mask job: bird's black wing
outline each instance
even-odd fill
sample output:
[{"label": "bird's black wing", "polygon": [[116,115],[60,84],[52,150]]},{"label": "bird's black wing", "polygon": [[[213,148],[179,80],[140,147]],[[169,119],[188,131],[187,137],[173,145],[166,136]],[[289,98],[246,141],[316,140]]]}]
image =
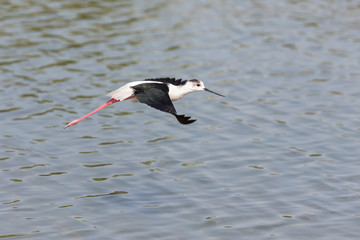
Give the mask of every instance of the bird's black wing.
[{"label": "bird's black wing", "polygon": [[172,103],[168,94],[169,89],[167,85],[159,83],[160,84],[154,83],[144,83],[132,87],[135,91],[134,93],[138,100],[142,103],[144,103],[148,105],[161,111],[167,112],[172,114],[176,114],[176,111]]},{"label": "bird's black wing", "polygon": [[188,81],[186,80],[171,78],[153,78],[151,79],[145,79],[145,81],[156,81],[165,83],[169,83],[177,86],[182,85],[183,85]]},{"label": "bird's black wing", "polygon": [[185,124],[189,124],[197,120],[190,119],[190,117],[183,115],[178,115],[173,104],[172,103],[168,94],[169,89],[166,84],[156,83],[144,83],[132,87],[135,91],[134,93],[137,98],[139,102],[144,103],[152,107],[161,111],[167,112],[175,116],[180,123]]}]

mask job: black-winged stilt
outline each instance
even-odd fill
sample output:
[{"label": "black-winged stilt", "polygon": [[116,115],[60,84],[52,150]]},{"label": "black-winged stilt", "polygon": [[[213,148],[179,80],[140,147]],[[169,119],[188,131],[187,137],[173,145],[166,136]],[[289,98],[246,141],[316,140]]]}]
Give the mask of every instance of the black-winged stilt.
[{"label": "black-winged stilt", "polygon": [[109,93],[107,96],[112,97],[109,101],[88,114],[78,119],[71,121],[65,128],[77,123],[91,115],[113,103],[137,97],[140,103],[144,103],[154,108],[174,115],[181,124],[189,124],[197,121],[189,116],[182,115],[178,115],[172,102],[180,99],[190,92],[207,91],[223,97],[225,96],[222,95],[207,89],[202,81],[196,79],[188,80],[184,80],[172,78],[157,78],[153,79],[146,79],[143,81],[137,81],[131,82]]}]

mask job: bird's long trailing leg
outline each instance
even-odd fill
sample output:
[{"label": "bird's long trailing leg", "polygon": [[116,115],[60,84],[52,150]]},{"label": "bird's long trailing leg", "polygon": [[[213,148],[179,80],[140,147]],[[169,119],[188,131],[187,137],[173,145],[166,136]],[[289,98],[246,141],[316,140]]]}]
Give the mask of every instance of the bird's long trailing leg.
[{"label": "bird's long trailing leg", "polygon": [[[63,128],[66,128],[72,125],[77,123],[91,115],[108,106],[114,103],[120,101],[115,99],[111,98],[113,99],[111,99],[107,102],[96,109],[88,114],[78,119],[72,121],[67,125]],[[133,97],[129,97],[128,99],[129,99]]]}]

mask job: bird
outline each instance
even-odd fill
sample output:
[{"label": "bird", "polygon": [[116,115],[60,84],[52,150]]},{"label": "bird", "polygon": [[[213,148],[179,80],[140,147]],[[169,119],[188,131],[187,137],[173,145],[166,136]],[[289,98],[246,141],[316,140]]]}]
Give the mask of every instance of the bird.
[{"label": "bird", "polygon": [[64,128],[66,128],[77,123],[104,108],[114,103],[134,98],[136,97],[140,103],[146,104],[158,110],[169,113],[176,117],[179,123],[184,124],[190,124],[196,121],[189,116],[182,115],[178,115],[172,102],[172,101],[176,101],[182,98],[187,94],[192,92],[205,91],[224,97],[225,96],[210,90],[206,88],[203,82],[196,79],[186,80],[171,78],[150,78],[140,81],[136,81],[130,82],[106,95],[111,98],[111,99],[96,109],[84,116],[78,119],[76,119],[67,124]]}]

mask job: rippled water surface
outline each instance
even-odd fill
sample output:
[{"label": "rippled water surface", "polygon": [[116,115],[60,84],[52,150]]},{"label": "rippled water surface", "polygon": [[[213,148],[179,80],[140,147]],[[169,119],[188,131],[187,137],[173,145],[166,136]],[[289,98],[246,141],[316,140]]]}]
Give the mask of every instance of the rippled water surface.
[{"label": "rippled water surface", "polygon": [[[233,0],[205,1],[175,0],[135,1],[3,0],[0,9],[0,115],[1,131],[0,152],[1,184],[0,207],[0,238],[5,239],[246,239],[358,239],[360,235],[360,99],[360,1],[301,0],[239,1]],[[189,115],[199,121],[190,125],[181,125],[170,115],[153,109],[134,100],[114,104],[76,125],[63,129],[67,123],[89,112],[107,101],[106,93],[128,82],[153,77],[197,78],[204,81],[207,87],[227,96],[223,98],[204,92],[191,94],[175,103],[178,113]]]}]

